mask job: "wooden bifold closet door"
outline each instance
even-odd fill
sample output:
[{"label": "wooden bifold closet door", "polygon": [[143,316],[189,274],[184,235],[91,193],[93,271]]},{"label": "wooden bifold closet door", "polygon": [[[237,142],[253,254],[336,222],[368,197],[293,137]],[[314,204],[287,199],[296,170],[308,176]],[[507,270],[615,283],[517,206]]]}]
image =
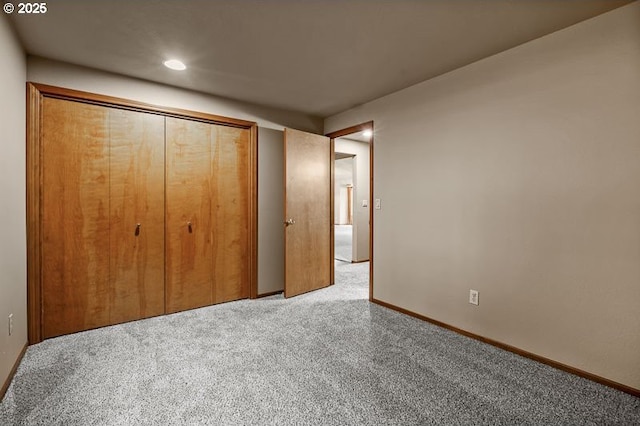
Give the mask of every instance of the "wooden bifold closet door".
[{"label": "wooden bifold closet door", "polygon": [[[29,272],[29,341],[34,344],[45,338],[249,297],[255,291],[256,258],[255,123],[180,110],[165,110],[127,101],[44,86],[30,85],[31,103],[38,102],[31,110],[30,123],[37,123],[37,129],[29,137],[28,163],[36,172],[28,176],[29,226],[28,236],[31,265]],[[52,96],[42,96],[36,86],[47,89]]]},{"label": "wooden bifold closet door", "polygon": [[160,314],[164,311],[163,291],[164,215],[163,175],[164,169],[164,128],[163,117],[52,98],[44,98],[42,117],[42,316],[44,338]]},{"label": "wooden bifold closet door", "polygon": [[114,109],[110,109],[110,243],[111,324],[164,314],[164,118],[158,115]]},{"label": "wooden bifold closet door", "polygon": [[174,312],[249,297],[248,241],[249,235],[249,130],[169,117],[166,120],[166,191],[167,195],[166,226],[166,312]]}]

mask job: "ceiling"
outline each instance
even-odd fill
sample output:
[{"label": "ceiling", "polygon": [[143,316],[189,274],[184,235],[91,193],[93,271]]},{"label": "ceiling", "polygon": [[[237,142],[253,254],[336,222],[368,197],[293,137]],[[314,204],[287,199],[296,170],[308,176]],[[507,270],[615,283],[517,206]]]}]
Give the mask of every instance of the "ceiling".
[{"label": "ceiling", "polygon": [[[11,14],[10,18],[28,54],[35,55],[239,100],[326,117],[460,67],[631,2],[624,0],[258,0],[49,0],[46,14],[37,15]],[[181,73],[162,67],[163,60],[176,57],[186,63],[188,69]]]}]

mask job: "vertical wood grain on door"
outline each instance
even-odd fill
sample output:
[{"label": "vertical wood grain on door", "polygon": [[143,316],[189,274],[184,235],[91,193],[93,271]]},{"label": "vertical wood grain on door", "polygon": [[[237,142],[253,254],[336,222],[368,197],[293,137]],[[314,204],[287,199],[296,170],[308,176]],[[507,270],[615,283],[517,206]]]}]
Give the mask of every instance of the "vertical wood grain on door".
[{"label": "vertical wood grain on door", "polygon": [[64,100],[45,98],[42,105],[42,223],[42,332],[44,338],[65,334],[109,324],[109,176],[108,109],[102,107]]},{"label": "vertical wood grain on door", "polygon": [[330,161],[331,153],[330,140],[326,137],[285,128],[285,219],[293,219],[295,223],[285,227],[285,297],[290,297],[330,285],[331,249],[330,239],[331,217],[331,200]]},{"label": "vertical wood grain on door", "polygon": [[110,286],[111,324],[164,314],[164,117],[152,114],[110,108],[110,268]]},{"label": "vertical wood grain on door", "polygon": [[250,192],[249,171],[249,130],[219,125],[213,125],[215,136],[212,140],[212,151],[211,200],[213,259],[212,257],[214,303],[220,303],[249,297],[249,196]]},{"label": "vertical wood grain on door", "polygon": [[166,311],[169,313],[213,304],[212,284],[211,199],[211,133],[213,128],[210,124],[182,119],[166,117],[166,232],[165,295]]}]

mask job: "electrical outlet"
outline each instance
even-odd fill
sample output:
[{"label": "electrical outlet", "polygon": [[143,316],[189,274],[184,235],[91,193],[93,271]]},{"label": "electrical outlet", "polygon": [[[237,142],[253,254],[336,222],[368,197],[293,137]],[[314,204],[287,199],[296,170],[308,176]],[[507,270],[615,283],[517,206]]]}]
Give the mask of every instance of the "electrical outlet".
[{"label": "electrical outlet", "polygon": [[479,292],[476,290],[471,289],[469,295],[469,302],[470,304],[479,305]]},{"label": "electrical outlet", "polygon": [[11,336],[13,331],[13,314],[9,314],[8,319],[8,335]]}]

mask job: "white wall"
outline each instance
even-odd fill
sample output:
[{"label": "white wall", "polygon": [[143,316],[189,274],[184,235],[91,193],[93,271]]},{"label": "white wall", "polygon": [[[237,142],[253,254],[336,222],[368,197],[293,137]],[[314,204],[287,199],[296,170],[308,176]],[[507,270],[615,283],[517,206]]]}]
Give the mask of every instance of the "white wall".
[{"label": "white wall", "polygon": [[[284,251],[279,249],[283,242],[282,214],[283,198],[283,137],[282,128],[289,127],[321,134],[323,124],[321,119],[301,113],[281,110],[244,103],[109,73],[36,57],[29,57],[27,77],[29,81],[128,99],[156,105],[191,110],[257,122],[259,127],[258,142],[258,191],[259,195],[258,210],[258,295],[283,289],[284,263]],[[281,218],[275,220],[279,213]]]},{"label": "white wall", "polygon": [[284,151],[284,132],[260,127],[259,132],[259,140],[258,195],[259,199],[258,224],[259,235],[258,244],[259,294],[266,294],[284,290]]},{"label": "white wall", "polygon": [[[355,174],[353,196],[353,255],[352,260],[355,262],[365,261],[369,259],[369,221],[370,209],[369,205],[370,185],[370,144],[345,138],[339,138],[335,140],[335,152],[347,153],[355,155],[354,160],[354,166]],[[365,199],[367,202],[367,206],[363,207],[362,203]],[[352,123],[344,127],[349,127]]]},{"label": "white wall", "polygon": [[[0,156],[0,387],[4,384],[21,351],[27,342],[26,287],[26,168],[25,132],[26,124],[25,86],[26,78],[26,57],[5,16],[0,16],[0,56],[3,61],[0,83],[0,123],[2,152]],[[8,336],[8,317],[12,313],[14,327],[12,335]]]},{"label": "white wall", "polygon": [[138,101],[160,106],[179,108],[257,122],[258,126],[280,130],[287,127],[318,133],[322,131],[323,123],[320,118],[301,113],[271,108],[232,100],[124,76],[37,57],[29,56],[27,77],[29,81]]},{"label": "white wall", "polygon": [[[640,2],[634,3],[325,120],[325,133],[374,119],[375,129],[374,198],[382,198],[382,209],[374,213],[374,298],[640,390],[640,88]],[[480,306],[467,304],[470,288],[480,291]]]}]

